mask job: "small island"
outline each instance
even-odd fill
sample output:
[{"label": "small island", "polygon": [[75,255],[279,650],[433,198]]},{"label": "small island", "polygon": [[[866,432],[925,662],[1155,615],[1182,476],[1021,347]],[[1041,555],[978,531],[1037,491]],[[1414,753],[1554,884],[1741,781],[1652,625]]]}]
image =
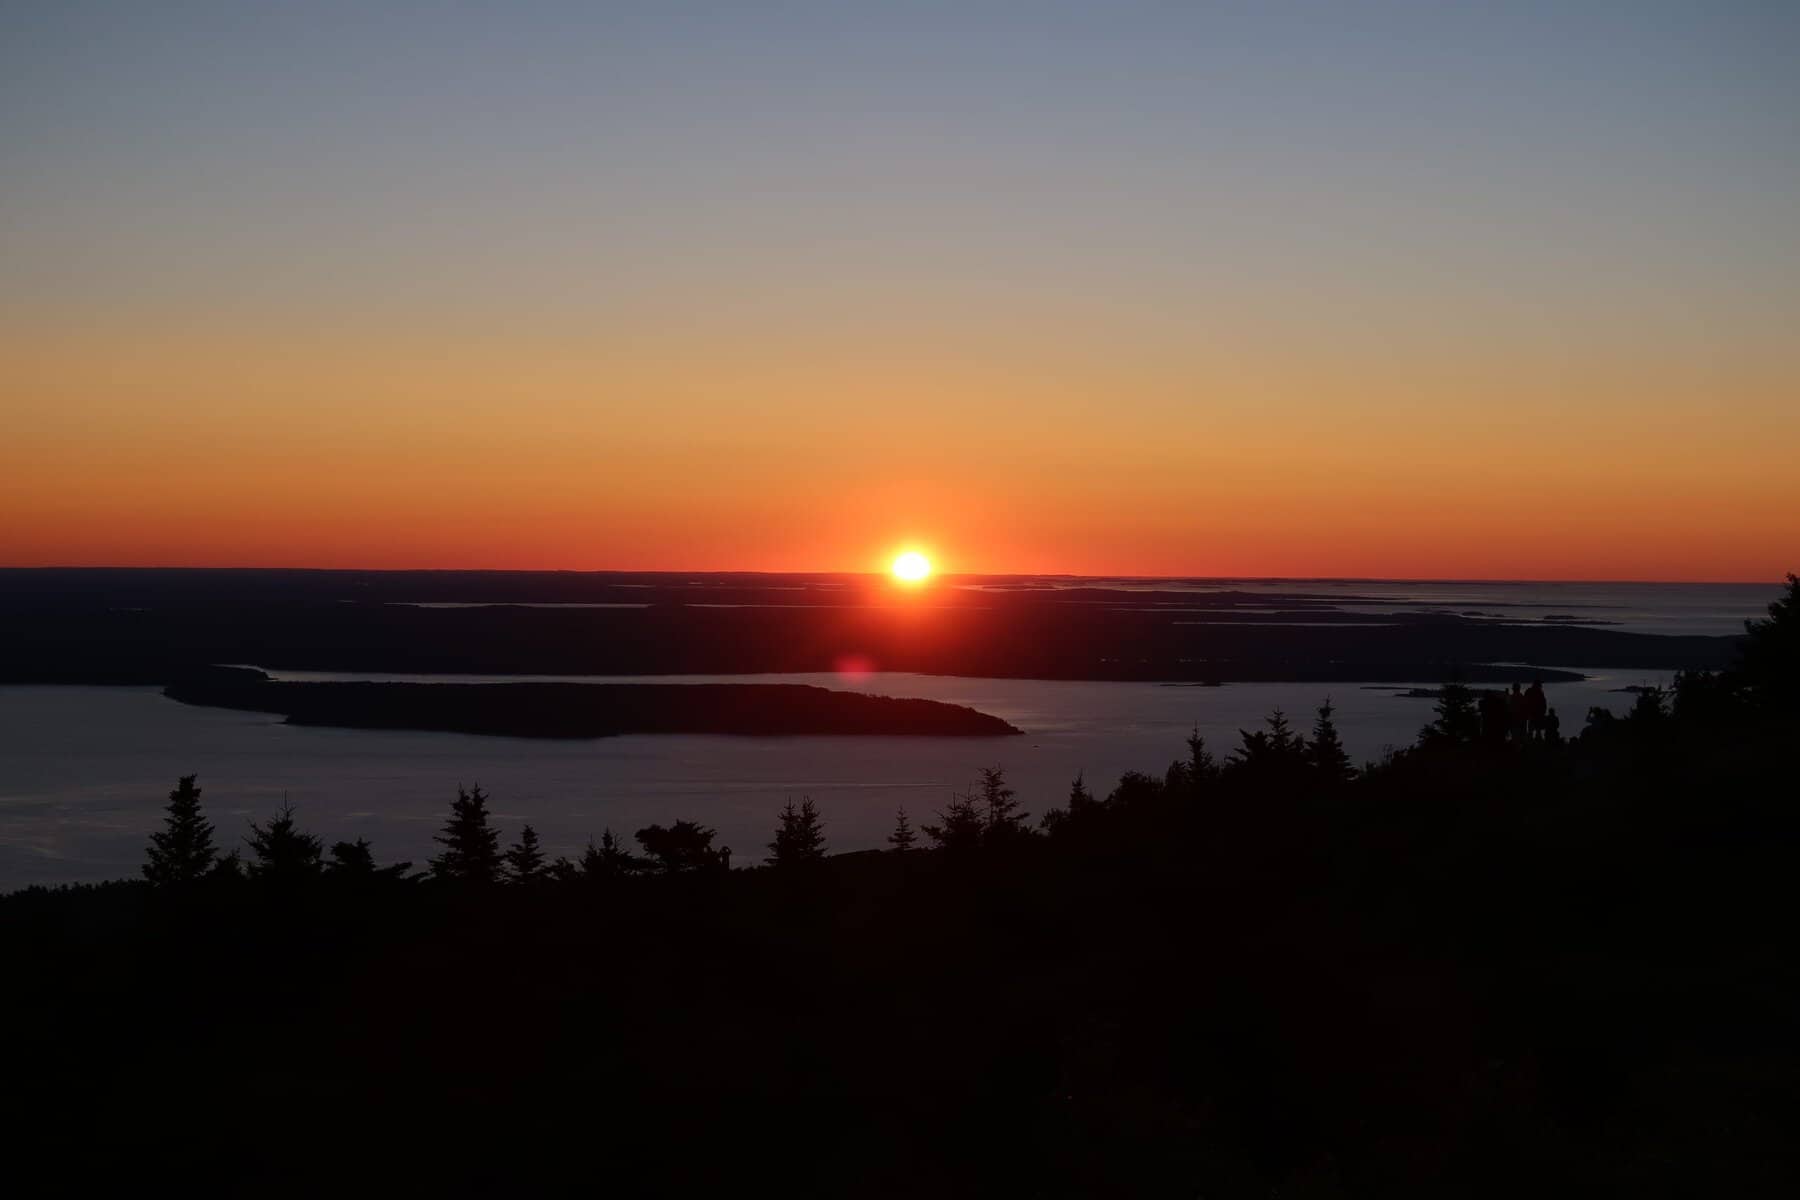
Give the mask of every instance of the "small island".
[{"label": "small island", "polygon": [[922,699],[896,698],[791,684],[682,684],[307,682],[277,681],[256,669],[218,667],[195,673],[165,688],[163,694],[181,703],[283,714],[288,724],[350,728],[448,732],[529,738],[580,739],[633,734],[722,734],[756,736],[834,735],[972,737],[1013,736],[1023,732],[1004,720],[967,707]]}]

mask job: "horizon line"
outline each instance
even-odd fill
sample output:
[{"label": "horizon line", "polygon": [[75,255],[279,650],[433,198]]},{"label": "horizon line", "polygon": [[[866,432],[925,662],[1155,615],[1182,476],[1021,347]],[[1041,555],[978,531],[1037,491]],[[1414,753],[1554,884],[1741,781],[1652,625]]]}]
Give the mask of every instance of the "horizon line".
[{"label": "horizon line", "polygon": [[[1005,571],[936,572],[934,581],[1010,579],[1032,579],[1149,582],[1340,583],[1365,584],[1393,583],[1618,585],[1633,584],[1676,586],[1779,586],[1783,579],[1662,579],[1638,577],[1410,576],[1248,575],[1163,574],[1123,572],[1096,573]],[[350,567],[333,566],[176,564],[156,565],[70,564],[0,565],[0,572],[104,571],[111,572],[270,572],[336,574],[421,574],[709,576],[839,576],[885,578],[888,572],[876,569],[833,569],[781,570],[726,568],[687,569],[675,568]]]}]

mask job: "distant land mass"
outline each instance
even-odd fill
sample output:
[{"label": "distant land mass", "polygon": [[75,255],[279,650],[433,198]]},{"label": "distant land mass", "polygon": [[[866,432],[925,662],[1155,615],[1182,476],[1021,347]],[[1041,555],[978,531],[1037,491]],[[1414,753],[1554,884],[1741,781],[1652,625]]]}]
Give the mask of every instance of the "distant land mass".
[{"label": "distant land mass", "polygon": [[281,713],[289,724],[366,729],[410,730],[537,738],[593,738],[629,734],[1008,736],[1023,732],[1003,720],[967,707],[920,699],[891,698],[795,684],[687,684],[276,682],[259,670],[216,667],[166,687],[165,694],[182,703]]},{"label": "distant land mass", "polygon": [[859,575],[112,569],[0,569],[0,683],[170,684],[212,664],[252,664],[275,671],[522,675],[652,675],[888,671],[998,678],[1220,682],[1282,681],[1440,683],[1455,676],[1472,683],[1576,680],[1584,669],[1670,670],[1720,667],[1732,659],[1739,637],[1638,633],[1580,619],[1524,619],[1493,603],[1476,612],[1388,598],[1376,612],[1351,591],[1283,584],[1198,590],[1154,581],[963,577],[900,594],[884,579]]}]

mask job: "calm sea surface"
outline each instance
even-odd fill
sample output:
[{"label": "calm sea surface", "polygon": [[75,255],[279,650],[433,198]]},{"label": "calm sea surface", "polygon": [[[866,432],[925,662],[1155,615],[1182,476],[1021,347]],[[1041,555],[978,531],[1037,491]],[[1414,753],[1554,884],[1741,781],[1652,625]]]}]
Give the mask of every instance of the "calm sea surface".
[{"label": "calm sea surface", "polygon": [[[231,845],[287,798],[305,827],[331,840],[367,836],[380,859],[424,862],[458,784],[481,783],[508,841],[529,821],[553,853],[573,854],[608,826],[625,836],[649,822],[687,817],[713,825],[741,864],[761,860],[777,808],[789,798],[812,797],[826,817],[831,847],[842,850],[879,846],[899,805],[925,820],[984,765],[1003,765],[1033,814],[1062,801],[1077,771],[1101,792],[1128,768],[1159,772],[1185,751],[1183,740],[1195,726],[1221,755],[1237,743],[1237,731],[1279,706],[1302,728],[1329,693],[1352,755],[1365,759],[1411,739],[1431,714],[1431,701],[1345,684],[1243,684],[1206,688],[1134,683],[1050,682],[878,674],[855,679],[831,675],[666,677],[667,682],[796,682],[968,704],[1026,729],[1026,736],[1005,739],[630,737],[574,742],[289,727],[267,714],[182,706],[151,688],[0,687],[0,888],[132,876],[176,776],[196,772],[221,843]],[[1346,607],[1433,604],[1452,610],[1517,611],[1524,620],[1565,613],[1658,633],[1731,633],[1777,594],[1774,585],[1391,584],[1283,581],[1270,591],[1342,592]],[[1667,681],[1666,673],[1619,671],[1545,688],[1570,733],[1594,704],[1622,711],[1633,699],[1622,687]],[[399,678],[404,677],[283,674],[282,678]]]}]

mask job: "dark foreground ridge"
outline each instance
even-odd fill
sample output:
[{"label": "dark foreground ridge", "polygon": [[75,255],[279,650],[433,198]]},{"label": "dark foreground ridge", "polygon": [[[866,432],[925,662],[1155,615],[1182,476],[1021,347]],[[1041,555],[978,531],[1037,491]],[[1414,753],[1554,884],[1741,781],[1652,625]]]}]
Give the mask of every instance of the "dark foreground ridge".
[{"label": "dark foreground ridge", "polygon": [[968,707],[927,700],[880,696],[787,684],[679,684],[307,682],[275,681],[253,668],[215,668],[166,687],[164,694],[182,703],[279,713],[291,724],[367,729],[395,729],[536,738],[591,738],[629,734],[1004,736],[1023,732],[1005,721]]},{"label": "dark foreground ridge", "polygon": [[0,1124],[36,1163],[77,1164],[89,1189],[178,1178],[190,1193],[363,1194],[394,1178],[428,1194],[718,1195],[747,1190],[789,1196],[1505,1197],[1539,1194],[1648,1198],[1793,1195],[1792,1085],[1800,1072],[1800,985],[1791,918],[1800,817],[1793,800],[1800,727],[1800,578],[1750,631],[1738,664],[1640,692],[1628,717],[1595,708],[1574,737],[1524,698],[1446,684],[1415,744],[1359,769],[1345,755],[1328,701],[1305,732],[1277,712],[1222,757],[1196,735],[1168,769],[1054,797],[1017,797],[997,765],[935,813],[897,813],[889,850],[828,857],[829,816],[803,798],[772,814],[766,866],[739,871],[711,828],[680,818],[592,841],[577,860],[555,856],[474,788],[458,789],[429,864],[379,863],[369,843],[306,832],[286,804],[247,828],[215,826],[195,775],[178,780],[138,880],[0,896],[8,1055]]}]

